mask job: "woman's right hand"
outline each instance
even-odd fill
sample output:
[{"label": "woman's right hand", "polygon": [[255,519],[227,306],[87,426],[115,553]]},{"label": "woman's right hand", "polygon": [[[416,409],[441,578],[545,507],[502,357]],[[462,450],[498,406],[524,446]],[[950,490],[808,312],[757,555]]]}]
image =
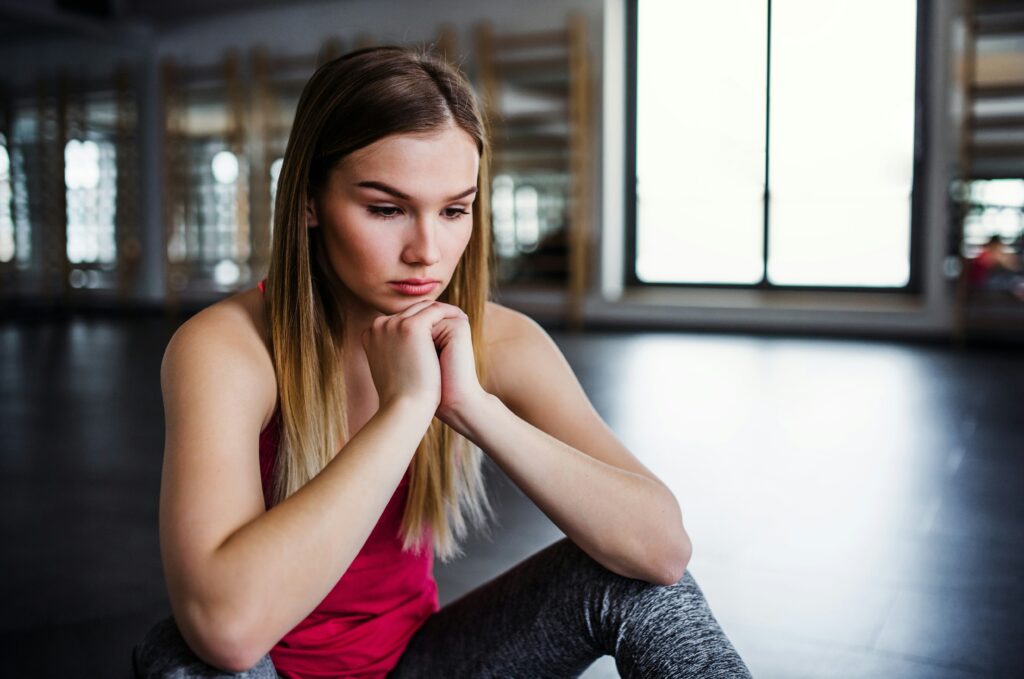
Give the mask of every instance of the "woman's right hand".
[{"label": "woman's right hand", "polygon": [[457,306],[425,299],[396,314],[379,316],[362,335],[362,342],[381,407],[388,403],[403,397],[408,397],[431,408],[431,413],[435,412],[441,401],[441,382],[440,363],[432,335],[433,326],[444,319],[466,316]]}]

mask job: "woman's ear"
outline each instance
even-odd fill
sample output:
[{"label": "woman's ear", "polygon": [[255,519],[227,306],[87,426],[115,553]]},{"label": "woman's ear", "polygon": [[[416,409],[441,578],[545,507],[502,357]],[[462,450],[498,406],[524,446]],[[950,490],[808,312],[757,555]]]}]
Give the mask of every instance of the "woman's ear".
[{"label": "woman's ear", "polygon": [[319,224],[316,212],[316,207],[314,199],[311,197],[307,199],[306,206],[307,227],[310,228],[317,227]]}]

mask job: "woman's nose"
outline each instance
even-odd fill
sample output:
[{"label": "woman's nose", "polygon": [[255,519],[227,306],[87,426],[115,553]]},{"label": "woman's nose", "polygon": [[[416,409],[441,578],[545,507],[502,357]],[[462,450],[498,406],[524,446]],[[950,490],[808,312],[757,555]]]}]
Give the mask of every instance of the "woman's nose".
[{"label": "woman's nose", "polygon": [[440,259],[440,251],[437,240],[437,225],[434,219],[427,217],[421,217],[413,224],[410,237],[406,243],[403,253],[403,262],[410,264],[420,264],[429,266],[437,263]]}]

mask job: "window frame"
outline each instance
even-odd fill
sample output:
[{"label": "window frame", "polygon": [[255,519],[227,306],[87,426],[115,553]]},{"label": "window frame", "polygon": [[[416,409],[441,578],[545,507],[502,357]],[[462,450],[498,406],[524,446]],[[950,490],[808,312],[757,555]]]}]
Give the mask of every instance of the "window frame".
[{"label": "window frame", "polygon": [[929,97],[927,64],[931,38],[928,28],[931,24],[931,11],[926,0],[916,0],[916,22],[914,116],[909,262],[910,270],[908,281],[904,286],[881,287],[876,286],[792,285],[775,284],[768,280],[768,271],[771,187],[768,182],[771,158],[770,119],[771,113],[771,22],[772,0],[767,0],[766,114],[765,190],[762,221],[763,241],[761,281],[754,283],[675,282],[646,282],[638,277],[636,268],[637,246],[637,183],[636,164],[637,142],[637,79],[638,7],[641,0],[625,0],[625,111],[624,225],[625,233],[623,269],[626,287],[633,287],[842,292],[889,294],[923,293],[922,265],[924,246],[923,213],[930,120],[926,110]]}]

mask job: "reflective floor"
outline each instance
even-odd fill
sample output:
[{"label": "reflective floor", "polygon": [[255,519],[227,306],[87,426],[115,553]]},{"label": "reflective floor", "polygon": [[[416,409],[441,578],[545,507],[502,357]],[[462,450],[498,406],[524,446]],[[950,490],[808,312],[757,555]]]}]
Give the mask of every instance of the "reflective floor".
[{"label": "reflective floor", "polygon": [[[696,550],[690,566],[722,626],[757,677],[1015,677],[1024,664],[1024,352],[1004,349],[957,352],[947,348],[880,342],[666,333],[597,333],[580,335],[554,334],[598,410],[631,450],[675,491]],[[156,529],[163,424],[158,375],[161,354],[175,324],[159,318],[0,321],[0,649],[5,677],[127,677],[130,647],[153,621],[167,613]],[[558,538],[562,534],[492,465],[489,480],[501,522],[492,541],[468,541],[466,558],[436,569],[443,605]],[[608,656],[585,673],[587,679],[619,676]]]}]

